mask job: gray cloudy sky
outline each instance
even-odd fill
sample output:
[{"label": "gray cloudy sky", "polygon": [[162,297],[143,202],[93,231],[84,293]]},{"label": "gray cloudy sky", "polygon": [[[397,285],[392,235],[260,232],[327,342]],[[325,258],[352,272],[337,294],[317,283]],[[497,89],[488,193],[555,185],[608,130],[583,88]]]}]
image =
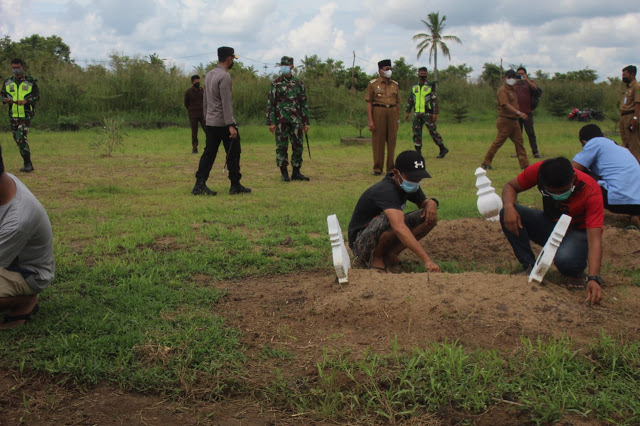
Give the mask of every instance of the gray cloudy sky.
[{"label": "gray cloudy sky", "polygon": [[411,38],[425,26],[419,21],[435,10],[447,16],[446,34],[456,35],[462,39],[463,45],[449,44],[453,58],[439,57],[439,68],[465,63],[473,67],[475,76],[480,73],[485,62],[525,65],[531,74],[537,68],[549,73],[588,68],[596,69],[601,79],[620,75],[620,69],[629,64],[637,64],[636,32],[640,25],[640,13],[628,13],[634,3],[628,1],[616,2],[596,0],[539,0],[535,2],[470,0],[466,1],[370,0],[318,0],[314,2],[286,0],[2,0],[0,4],[0,35],[8,35],[15,41],[35,33],[45,36],[57,34],[70,46],[73,58],[80,63],[107,60],[109,54],[115,52],[131,56],[155,53],[190,74],[194,65],[213,61],[218,45],[233,46],[243,62],[262,71],[263,62],[270,65],[269,72],[275,72],[273,65],[284,54],[295,57],[296,63],[306,55],[316,54],[323,58],[331,57],[351,65],[353,50],[357,55],[356,63],[369,72],[375,72],[377,60],[403,56],[414,65],[427,65],[428,55],[416,60],[416,45]]}]

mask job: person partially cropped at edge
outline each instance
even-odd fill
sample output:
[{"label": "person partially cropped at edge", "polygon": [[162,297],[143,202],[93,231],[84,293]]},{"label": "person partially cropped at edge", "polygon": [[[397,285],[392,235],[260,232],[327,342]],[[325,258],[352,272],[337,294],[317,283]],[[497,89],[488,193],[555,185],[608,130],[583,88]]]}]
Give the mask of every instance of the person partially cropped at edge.
[{"label": "person partially cropped at edge", "polygon": [[[514,251],[516,257],[526,272],[530,272],[536,261],[529,242],[532,241],[541,246],[545,245],[561,215],[566,214],[572,218],[570,226],[555,255],[554,263],[559,272],[566,276],[568,290],[587,289],[587,301],[598,303],[602,297],[602,279],[600,275],[602,255],[602,230],[604,215],[604,206],[601,191],[596,181],[587,174],[573,168],[570,161],[562,156],[530,165],[504,186],[502,196],[504,207],[499,214],[503,231]],[[518,194],[535,186],[542,193],[543,211],[526,207],[516,203]],[[588,274],[585,279],[584,271],[588,265]]]},{"label": "person partially cropped at edge", "polygon": [[54,276],[54,267],[53,240],[50,222],[45,209],[24,184],[16,177],[5,172],[1,147],[0,150],[0,311],[6,312],[0,330],[22,325],[38,311],[38,294],[52,283]]},{"label": "person partially cropped at edge", "polygon": [[629,150],[604,137],[601,129],[596,124],[588,124],[579,130],[579,139],[583,149],[573,157],[572,164],[574,168],[589,174],[596,179],[602,190],[604,208],[614,213],[629,215],[630,224],[632,228],[640,229],[640,165]]},{"label": "person partially cropped at edge", "polygon": [[[387,267],[399,263],[398,255],[407,247],[421,259],[429,272],[441,272],[439,266],[434,263],[419,243],[437,224],[437,208],[439,204],[435,198],[427,198],[420,185],[422,179],[431,177],[425,168],[425,159],[414,150],[401,152],[395,160],[395,168],[380,181],[369,188],[361,195],[355,207],[348,229],[349,246],[360,262],[368,267],[387,272]],[[404,210],[407,200],[413,201],[420,209],[404,215]]]}]

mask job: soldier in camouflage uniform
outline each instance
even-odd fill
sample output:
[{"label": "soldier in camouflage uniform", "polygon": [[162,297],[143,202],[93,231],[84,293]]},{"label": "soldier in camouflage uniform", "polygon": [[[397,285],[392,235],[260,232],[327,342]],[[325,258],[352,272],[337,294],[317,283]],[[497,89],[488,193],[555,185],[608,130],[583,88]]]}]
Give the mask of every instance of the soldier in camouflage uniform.
[{"label": "soldier in camouflage uniform", "polygon": [[418,76],[419,80],[417,84],[413,85],[411,91],[406,108],[405,120],[409,122],[409,115],[412,109],[415,109],[413,124],[413,141],[417,152],[421,153],[422,145],[422,136],[423,126],[426,125],[431,137],[440,150],[439,154],[436,158],[444,158],[449,151],[445,146],[442,137],[437,131],[436,125],[437,115],[439,111],[435,86],[429,85],[427,80],[428,72],[426,67],[421,67],[418,72]]},{"label": "soldier in camouflage uniform", "polygon": [[24,166],[20,171],[29,173],[34,170],[31,160],[31,154],[27,139],[27,135],[30,127],[30,123],[35,111],[35,103],[40,99],[39,92],[35,79],[29,76],[24,76],[24,62],[20,59],[14,59],[11,63],[11,68],[14,76],[9,78],[4,81],[0,94],[4,103],[9,105],[9,115],[12,134],[23,158]]},{"label": "soldier in camouflage uniform", "polygon": [[[308,132],[309,120],[306,93],[303,83],[292,74],[293,64],[293,57],[282,56],[280,66],[280,76],[273,81],[270,89],[266,119],[270,132],[275,133],[276,145],[276,162],[281,171],[281,179],[285,182],[292,180],[309,181],[309,178],[301,174],[300,169],[302,164],[303,144],[303,134]],[[288,147],[290,139],[292,147],[291,163],[294,168],[290,179],[287,168],[288,162]]]}]

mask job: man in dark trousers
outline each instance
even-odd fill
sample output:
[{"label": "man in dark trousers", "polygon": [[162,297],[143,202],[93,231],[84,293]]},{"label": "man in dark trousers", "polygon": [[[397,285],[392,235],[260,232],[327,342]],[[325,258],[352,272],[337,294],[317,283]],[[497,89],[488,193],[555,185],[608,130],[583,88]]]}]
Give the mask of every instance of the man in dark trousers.
[{"label": "man in dark trousers", "polygon": [[201,157],[196,175],[196,182],[191,194],[198,195],[216,195],[216,192],[209,189],[206,183],[217,154],[220,143],[223,143],[226,153],[226,165],[231,186],[229,191],[230,195],[250,193],[251,189],[240,185],[241,176],[239,163],[241,154],[240,137],[237,125],[233,116],[232,95],[232,81],[228,70],[233,67],[234,61],[238,57],[234,53],[234,49],[230,47],[219,47],[218,52],[218,58],[219,62],[216,68],[208,72],[205,78],[205,85],[203,107],[205,113],[206,131],[206,146]]},{"label": "man in dark trousers", "polygon": [[518,119],[521,132],[524,128],[528,137],[533,157],[536,158],[542,158],[539,152],[534,126],[533,111],[535,107],[533,102],[534,96],[538,94],[539,89],[533,80],[529,80],[525,67],[519,67],[517,70],[517,82],[513,87],[517,97],[520,111],[526,115]]},{"label": "man in dark trousers", "polygon": [[192,87],[185,92],[184,99],[184,105],[187,110],[190,123],[192,139],[192,153],[198,153],[198,126],[199,124],[206,133],[203,106],[203,100],[204,92],[200,85],[200,77],[194,74],[191,78]]}]

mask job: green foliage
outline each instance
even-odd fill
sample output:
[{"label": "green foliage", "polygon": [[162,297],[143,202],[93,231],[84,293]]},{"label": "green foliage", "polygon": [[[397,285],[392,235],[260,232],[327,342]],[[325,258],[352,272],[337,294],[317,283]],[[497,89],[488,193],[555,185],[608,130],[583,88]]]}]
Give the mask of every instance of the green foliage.
[{"label": "green foliage", "polygon": [[446,57],[451,58],[449,48],[445,42],[452,41],[462,45],[461,41],[457,36],[451,35],[443,35],[445,27],[446,15],[444,15],[440,18],[439,12],[433,12],[428,14],[427,21],[420,20],[426,26],[426,33],[419,33],[413,36],[412,40],[419,42],[417,46],[418,50],[417,57],[419,59],[425,50],[429,50],[429,64],[433,56],[434,64],[434,75],[433,80],[438,80],[437,54],[439,49]]},{"label": "green foliage", "polygon": [[462,64],[457,66],[451,65],[447,68],[443,70],[439,71],[438,82],[453,81],[468,80],[469,76],[473,70],[473,68],[466,65],[467,64]]},{"label": "green foliage", "polygon": [[560,73],[558,72],[554,73],[553,80],[566,81],[590,82],[593,83],[598,78],[597,71],[586,68],[586,69],[575,71],[569,71],[566,73]]},{"label": "green foliage", "polygon": [[127,135],[124,131],[124,121],[120,118],[104,117],[101,123],[102,125],[98,131],[98,135],[91,141],[89,146],[95,157],[98,155],[110,157],[114,151],[124,149],[124,139]]},{"label": "green foliage", "polygon": [[495,64],[489,63],[485,63],[483,66],[483,70],[479,77],[482,82],[489,85],[494,89],[497,89],[502,83],[504,73],[504,69],[500,66]]}]

